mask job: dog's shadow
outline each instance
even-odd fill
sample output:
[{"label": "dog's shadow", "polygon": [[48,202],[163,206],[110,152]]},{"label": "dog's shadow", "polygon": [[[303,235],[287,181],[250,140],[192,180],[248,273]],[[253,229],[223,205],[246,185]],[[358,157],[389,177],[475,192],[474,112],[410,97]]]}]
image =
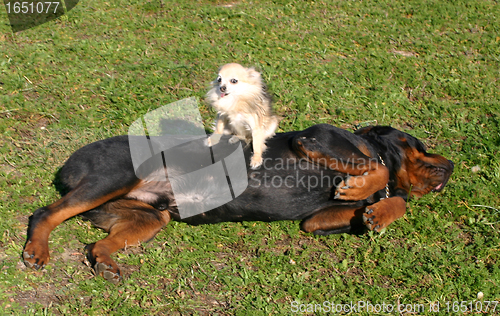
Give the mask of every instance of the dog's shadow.
[{"label": "dog's shadow", "polygon": [[161,135],[197,135],[201,134],[202,128],[207,136],[213,133],[207,126],[201,127],[197,124],[185,120],[179,119],[161,119],[159,123],[160,125]]},{"label": "dog's shadow", "polygon": [[59,167],[54,176],[54,178],[52,182],[52,184],[59,193],[61,196],[61,197],[65,195],[70,191],[68,187],[65,186],[62,182],[60,178],[61,170],[62,170],[62,166],[60,167]]}]

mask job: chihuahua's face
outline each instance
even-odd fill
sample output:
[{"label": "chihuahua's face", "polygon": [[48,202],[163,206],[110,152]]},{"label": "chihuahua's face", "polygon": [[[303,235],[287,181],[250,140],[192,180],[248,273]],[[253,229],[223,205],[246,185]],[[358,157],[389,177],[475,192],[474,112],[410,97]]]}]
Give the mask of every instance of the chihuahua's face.
[{"label": "chihuahua's face", "polygon": [[217,93],[219,98],[226,98],[229,96],[238,96],[247,93],[256,89],[260,89],[262,84],[260,74],[252,68],[247,68],[235,63],[231,63],[225,65],[220,68],[217,79],[213,82],[215,93]]}]

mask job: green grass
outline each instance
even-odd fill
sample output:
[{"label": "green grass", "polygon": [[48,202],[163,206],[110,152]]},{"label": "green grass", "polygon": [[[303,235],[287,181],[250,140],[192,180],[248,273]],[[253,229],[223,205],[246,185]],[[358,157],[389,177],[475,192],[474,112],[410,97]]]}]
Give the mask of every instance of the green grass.
[{"label": "green grass", "polygon": [[[427,315],[447,315],[445,302],[476,301],[478,292],[484,292],[484,300],[500,300],[500,93],[500,4],[489,0],[445,1],[212,1],[82,0],[73,10],[58,20],[15,34],[9,31],[5,9],[0,9],[0,194],[0,308],[4,314],[123,315],[161,314],[178,315],[290,315],[292,303],[353,302],[425,304],[440,302],[440,313],[423,312]],[[227,223],[195,227],[173,222],[149,243],[117,253],[115,257],[126,277],[118,287],[94,276],[84,261],[83,246],[105,235],[80,219],[70,219],[51,234],[51,263],[42,273],[26,269],[20,261],[29,215],[37,208],[55,201],[59,196],[52,182],[56,172],[74,150],[97,139],[126,133],[129,125],[148,111],[192,95],[202,99],[219,66],[232,61],[259,68],[275,97],[275,111],[283,117],[279,131],[299,130],[318,123],[328,123],[351,130],[369,124],[384,124],[399,128],[423,140],[431,150],[455,161],[455,171],[445,191],[410,202],[406,216],[388,227],[385,234],[341,235],[318,237],[299,231],[299,222],[253,223]],[[208,126],[215,114],[203,104],[201,111]]]}]

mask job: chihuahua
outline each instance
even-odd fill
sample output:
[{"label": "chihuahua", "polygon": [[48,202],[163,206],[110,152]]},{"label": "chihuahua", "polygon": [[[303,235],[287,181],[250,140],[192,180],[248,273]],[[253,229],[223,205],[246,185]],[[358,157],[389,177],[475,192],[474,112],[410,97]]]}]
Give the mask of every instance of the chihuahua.
[{"label": "chihuahua", "polygon": [[212,87],[206,95],[206,99],[217,112],[217,117],[215,125],[215,134],[230,134],[234,135],[228,142],[233,143],[243,139],[248,145],[251,141],[253,148],[253,155],[250,162],[251,169],[255,169],[262,165],[263,160],[262,155],[266,148],[265,141],[274,135],[279,122],[278,117],[273,115],[271,105],[271,97],[261,77],[261,74],[253,68],[246,68],[239,64],[233,63],[229,63],[220,68],[218,76],[216,80],[212,82]]}]

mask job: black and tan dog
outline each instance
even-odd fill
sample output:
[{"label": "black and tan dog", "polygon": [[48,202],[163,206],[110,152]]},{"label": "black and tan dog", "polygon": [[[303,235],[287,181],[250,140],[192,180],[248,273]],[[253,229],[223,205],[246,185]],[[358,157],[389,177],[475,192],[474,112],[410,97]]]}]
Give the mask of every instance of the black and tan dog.
[{"label": "black and tan dog", "polygon": [[[441,156],[427,153],[423,144],[414,137],[390,127],[379,126],[364,128],[353,133],[322,123],[302,131],[279,134],[267,141],[268,149],[264,156],[263,166],[256,170],[248,169],[248,187],[240,196],[220,207],[185,219],[180,218],[173,192],[169,182],[155,181],[152,175],[159,170],[165,172],[164,165],[147,167],[139,171],[145,176],[137,177],[132,164],[128,136],[121,136],[107,139],[90,144],[75,152],[68,160],[60,172],[60,180],[70,190],[64,197],[52,204],[35,211],[30,220],[27,242],[23,254],[25,264],[36,269],[44,267],[49,259],[48,237],[53,229],[67,219],[80,214],[110,234],[106,238],[88,246],[88,256],[95,265],[95,271],[113,283],[120,280],[119,268],[110,256],[119,249],[149,240],[171,220],[180,220],[194,225],[227,221],[256,221],[303,220],[302,227],[305,231],[323,235],[350,231],[364,225],[369,229],[377,231],[384,228],[405,213],[405,202],[409,196],[419,197],[432,191],[442,191],[453,170],[453,163]],[[187,159],[194,157],[205,147],[205,141],[194,141],[172,149]],[[252,153],[250,148],[245,148],[245,156],[247,167]],[[186,188],[183,198],[199,193]],[[228,141],[224,137],[218,145]],[[215,154],[215,161],[222,159]]]}]

